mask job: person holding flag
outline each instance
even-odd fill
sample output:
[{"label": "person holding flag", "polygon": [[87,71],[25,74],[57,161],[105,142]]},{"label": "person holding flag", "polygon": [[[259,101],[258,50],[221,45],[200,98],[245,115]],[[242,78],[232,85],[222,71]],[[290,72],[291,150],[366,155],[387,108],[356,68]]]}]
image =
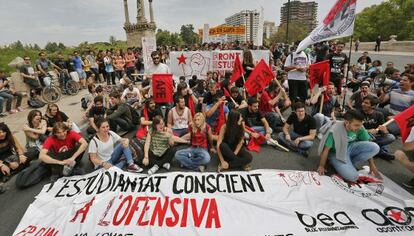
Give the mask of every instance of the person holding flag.
[{"label": "person holding flag", "polygon": [[205,110],[206,120],[207,124],[212,128],[213,136],[213,140],[217,140],[218,136],[217,136],[220,131],[221,126],[226,122],[226,117],[229,112],[229,110],[226,104],[226,97],[217,95],[213,97],[213,103],[206,106]]},{"label": "person holding flag", "polygon": [[[312,115],[315,120],[316,124],[316,128],[317,130],[325,124],[331,120],[335,121],[336,117],[335,112],[340,110],[340,105],[337,97],[335,94],[335,85],[330,81],[328,86],[320,88],[309,100],[309,104],[313,105],[312,111]],[[324,97],[322,100],[322,95]],[[321,108],[322,105],[322,110]]]},{"label": "person holding flag", "polygon": [[[414,173],[414,162],[410,161],[410,160],[405,152],[414,150],[414,127],[412,127],[410,131],[410,133],[406,140],[404,142],[402,148],[402,150],[397,150],[394,155],[395,155],[395,159],[397,160],[405,167],[409,170]],[[414,189],[414,179],[413,177],[410,181],[401,184],[408,188]]]}]

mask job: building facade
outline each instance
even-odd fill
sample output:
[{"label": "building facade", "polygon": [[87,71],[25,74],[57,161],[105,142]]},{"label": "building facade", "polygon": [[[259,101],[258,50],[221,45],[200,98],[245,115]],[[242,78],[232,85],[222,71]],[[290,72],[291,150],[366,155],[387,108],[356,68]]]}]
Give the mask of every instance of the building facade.
[{"label": "building facade", "polygon": [[257,34],[259,23],[260,13],[256,10],[244,10],[240,12],[232,15],[232,16],[225,18],[225,24],[231,26],[236,26],[245,25],[246,27],[246,33],[244,36],[234,35],[229,35],[227,39],[229,41],[233,41],[237,40],[240,42],[244,42],[249,41],[254,42],[257,36]]},{"label": "building facade", "polygon": [[[290,3],[289,16],[290,22],[298,22],[298,21],[306,25],[308,32],[306,33],[310,33],[313,29],[317,27],[317,15],[318,3],[314,2],[302,2],[297,0],[295,1],[291,1]],[[284,3],[284,4],[281,9],[281,20],[280,25],[286,24],[287,23],[288,15],[288,3]]]},{"label": "building facade", "polygon": [[265,39],[269,39],[272,35],[276,34],[278,29],[277,30],[277,25],[276,27],[275,22],[265,21],[264,22],[264,37]]}]

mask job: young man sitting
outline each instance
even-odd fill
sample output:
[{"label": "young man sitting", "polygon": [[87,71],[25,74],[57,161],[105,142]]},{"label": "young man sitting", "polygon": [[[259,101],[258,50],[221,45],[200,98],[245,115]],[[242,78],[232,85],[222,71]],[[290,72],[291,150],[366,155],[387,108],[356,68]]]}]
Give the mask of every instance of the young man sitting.
[{"label": "young man sitting", "polygon": [[112,106],[111,108],[107,110],[107,116],[112,131],[117,132],[117,130],[118,126],[125,131],[129,131],[133,129],[134,128],[134,124],[132,122],[132,117],[131,112],[127,104],[121,101],[120,94],[117,92],[111,92],[109,95]]},{"label": "young man sitting", "polygon": [[380,150],[379,146],[376,143],[368,141],[370,137],[367,131],[363,126],[364,116],[359,112],[355,110],[350,110],[344,115],[345,121],[336,121],[335,123],[328,125],[328,124],[321,128],[323,136],[318,149],[318,153],[321,158],[317,171],[320,175],[324,175],[326,172],[325,166],[328,159],[330,164],[334,167],[337,173],[346,181],[355,182],[358,180],[359,176],[356,166],[359,166],[367,161],[369,162],[370,172],[376,177],[382,179],[382,177],[376,167],[373,158]]},{"label": "young man sitting", "polygon": [[175,102],[176,102],[176,106],[171,109],[168,114],[168,128],[171,128],[175,136],[181,137],[188,133],[188,129],[189,125],[192,121],[192,117],[190,109],[185,106],[185,102],[184,97],[180,96],[178,96]]}]

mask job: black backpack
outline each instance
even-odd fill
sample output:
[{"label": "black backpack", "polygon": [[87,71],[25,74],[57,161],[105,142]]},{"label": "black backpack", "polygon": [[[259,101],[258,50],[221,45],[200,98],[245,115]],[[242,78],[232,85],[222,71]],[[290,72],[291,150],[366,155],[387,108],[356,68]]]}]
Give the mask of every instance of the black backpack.
[{"label": "black backpack", "polygon": [[30,98],[27,103],[28,103],[28,105],[32,108],[40,108],[46,105],[46,103],[38,99],[34,98]]},{"label": "black backpack", "polygon": [[88,107],[88,103],[87,100],[83,97],[82,99],[81,97],[81,106],[85,111]]}]

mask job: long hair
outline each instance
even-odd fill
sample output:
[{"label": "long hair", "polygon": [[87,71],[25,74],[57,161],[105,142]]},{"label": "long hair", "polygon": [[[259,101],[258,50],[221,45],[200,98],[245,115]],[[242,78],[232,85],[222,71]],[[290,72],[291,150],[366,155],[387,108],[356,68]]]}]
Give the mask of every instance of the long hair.
[{"label": "long hair", "polygon": [[8,126],[3,122],[1,122],[0,125],[0,130],[6,133],[6,137],[4,143],[8,144],[7,145],[12,147],[12,149],[16,151],[17,150],[15,141],[13,136]]},{"label": "long hair", "polygon": [[238,122],[239,121],[241,116],[240,112],[237,111],[233,109],[228,115],[226,124],[226,128],[224,136],[223,141],[231,146],[236,146],[242,139],[244,135],[244,129],[243,124],[239,125]]},{"label": "long hair", "polygon": [[[203,130],[206,128],[205,115],[204,117],[203,113],[199,112],[195,114],[193,118],[191,126],[192,128],[192,133],[194,134],[196,133],[198,129]],[[200,118],[202,122],[200,127],[197,127],[195,121],[196,118]]]},{"label": "long hair", "polygon": [[252,53],[250,50],[244,50],[243,53],[243,64],[246,65],[255,67],[254,66],[254,65]]},{"label": "long hair", "polygon": [[27,117],[28,124],[30,128],[35,128],[33,122],[33,118],[39,114],[40,114],[41,117],[42,115],[41,111],[37,110],[33,110],[31,111],[30,111]]},{"label": "long hair", "polygon": [[152,132],[151,135],[154,135],[157,131],[158,133],[157,129],[157,125],[160,124],[163,119],[160,115],[158,115],[154,117],[151,125]]},{"label": "long hair", "polygon": [[58,105],[54,103],[50,103],[47,105],[46,112],[49,113],[51,112],[51,108],[55,107],[56,109],[57,107],[57,112],[54,118],[55,118],[56,122],[63,122],[62,116],[59,109]]}]

